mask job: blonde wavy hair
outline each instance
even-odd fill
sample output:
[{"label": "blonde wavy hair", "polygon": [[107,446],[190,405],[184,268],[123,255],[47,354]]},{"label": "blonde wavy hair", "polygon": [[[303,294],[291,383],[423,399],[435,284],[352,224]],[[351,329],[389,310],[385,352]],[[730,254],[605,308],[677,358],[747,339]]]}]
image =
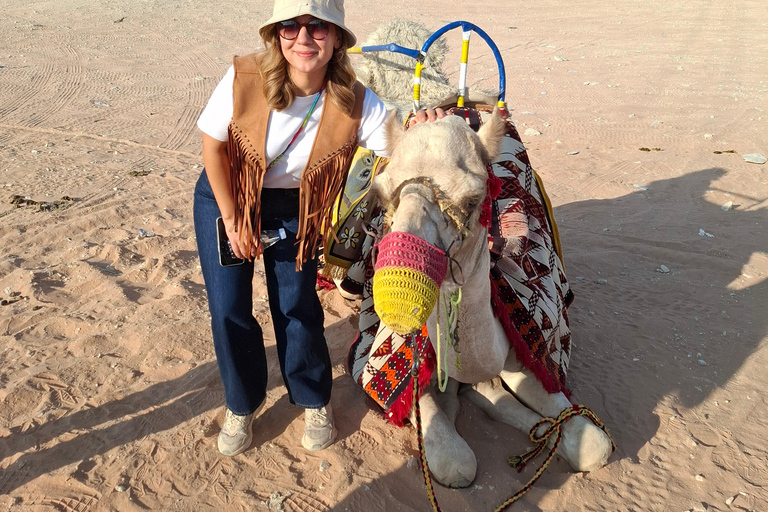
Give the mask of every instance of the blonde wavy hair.
[{"label": "blonde wavy hair", "polygon": [[[269,109],[280,111],[288,107],[293,101],[296,94],[296,90],[288,72],[288,64],[281,51],[279,38],[276,27],[272,28],[264,38],[266,50],[260,69],[263,82],[263,88]],[[326,93],[328,97],[337,107],[348,115],[351,115],[355,101],[353,87],[356,81],[356,75],[347,52],[348,46],[342,29],[334,25],[336,32],[340,34],[341,46],[335,50],[329,62],[326,77]]]}]

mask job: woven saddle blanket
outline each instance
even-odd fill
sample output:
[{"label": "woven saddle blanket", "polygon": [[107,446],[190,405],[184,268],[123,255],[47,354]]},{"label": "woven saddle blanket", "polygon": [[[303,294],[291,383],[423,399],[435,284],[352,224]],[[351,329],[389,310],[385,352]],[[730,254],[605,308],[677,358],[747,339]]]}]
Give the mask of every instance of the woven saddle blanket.
[{"label": "woven saddle blanket", "polygon": [[[537,377],[548,392],[567,392],[566,379],[572,340],[566,309],[574,299],[565,275],[559,238],[550,203],[540,178],[531,166],[525,148],[513,123],[509,120],[499,156],[492,164],[492,170],[501,186],[498,196],[493,200],[490,231],[493,241],[491,252],[492,309],[503,326],[518,359]],[[359,319],[359,331],[348,353],[348,371],[366,393],[384,409],[387,420],[402,426],[412,406],[412,368],[418,360],[419,390],[429,383],[435,366],[435,353],[425,326],[420,332],[406,336],[396,334],[381,323],[374,309],[372,290],[373,264],[376,244],[383,234],[383,212],[369,189],[373,177],[387,162],[361,148],[353,162],[345,191],[337,204],[332,234],[325,248],[325,274],[336,279],[340,287],[348,293],[362,297]],[[455,107],[447,112],[461,116],[476,130],[491,112],[490,108],[468,109]]]}]

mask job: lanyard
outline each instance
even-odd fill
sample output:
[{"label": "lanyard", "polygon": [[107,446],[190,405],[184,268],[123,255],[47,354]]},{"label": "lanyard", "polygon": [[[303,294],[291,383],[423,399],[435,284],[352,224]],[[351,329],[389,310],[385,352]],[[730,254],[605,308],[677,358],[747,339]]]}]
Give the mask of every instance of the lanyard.
[{"label": "lanyard", "polygon": [[303,130],[307,124],[316,106],[320,96],[323,92],[325,88],[325,82],[321,89],[318,93],[311,107],[306,115],[302,124],[294,135],[290,142],[282,152],[271,162],[267,166],[267,171],[276,163],[282,158],[295,141],[299,135]]}]

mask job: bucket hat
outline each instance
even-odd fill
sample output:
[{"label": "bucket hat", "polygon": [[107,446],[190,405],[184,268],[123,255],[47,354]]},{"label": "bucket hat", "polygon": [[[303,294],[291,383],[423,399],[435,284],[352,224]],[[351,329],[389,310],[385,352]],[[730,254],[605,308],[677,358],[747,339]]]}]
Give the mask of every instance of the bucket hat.
[{"label": "bucket hat", "polygon": [[259,27],[259,33],[265,40],[273,24],[305,15],[310,15],[314,17],[334,24],[345,32],[348,47],[355,46],[357,39],[350,29],[346,27],[344,21],[345,15],[344,4],[344,0],[275,0],[274,8],[272,17]]}]

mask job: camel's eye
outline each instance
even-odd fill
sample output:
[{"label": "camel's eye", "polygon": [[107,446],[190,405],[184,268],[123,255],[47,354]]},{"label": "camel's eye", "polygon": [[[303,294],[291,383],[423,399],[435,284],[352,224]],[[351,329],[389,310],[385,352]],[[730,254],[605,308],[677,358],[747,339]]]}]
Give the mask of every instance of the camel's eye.
[{"label": "camel's eye", "polygon": [[475,209],[480,203],[480,199],[477,197],[474,197],[467,199],[465,203],[465,207],[467,211],[471,211]]}]

